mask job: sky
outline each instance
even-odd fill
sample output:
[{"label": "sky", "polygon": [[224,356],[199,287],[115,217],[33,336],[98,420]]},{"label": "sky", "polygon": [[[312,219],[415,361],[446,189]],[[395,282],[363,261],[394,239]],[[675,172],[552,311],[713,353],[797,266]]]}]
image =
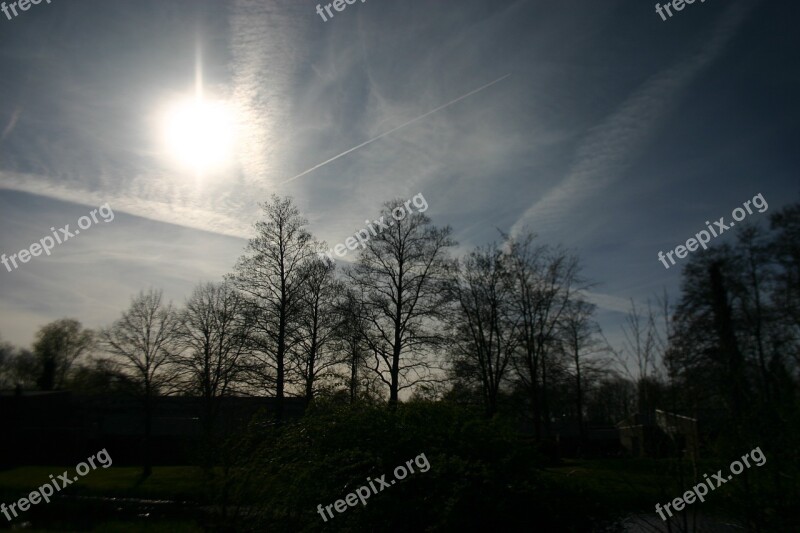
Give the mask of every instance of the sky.
[{"label": "sky", "polygon": [[[799,200],[798,159],[800,35],[796,30],[800,3],[750,0],[693,2],[663,21],[649,1],[359,0],[323,20],[316,3],[303,0],[80,0],[52,0],[0,17],[0,253],[11,255],[82,221],[82,231],[14,269],[0,266],[0,338],[21,346],[29,345],[42,324],[72,316],[93,329],[111,325],[138,291],[158,287],[179,306],[199,282],[219,280],[234,267],[270,194],[292,195],[316,236],[334,246],[376,217],[384,200],[424,195],[432,222],[453,227],[457,256],[509,233],[535,230],[541,243],[565,246],[579,255],[606,335],[615,339],[631,300],[642,304],[664,290],[677,299],[681,265],[666,269],[657,258],[744,203],[761,193],[769,208],[747,217],[753,224],[766,224],[771,213]],[[187,115],[201,99],[203,119]]]}]

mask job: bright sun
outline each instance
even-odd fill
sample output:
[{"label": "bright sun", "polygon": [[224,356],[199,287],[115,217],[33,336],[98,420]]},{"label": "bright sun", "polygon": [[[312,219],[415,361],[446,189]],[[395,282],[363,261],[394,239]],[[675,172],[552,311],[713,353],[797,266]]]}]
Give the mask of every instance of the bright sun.
[{"label": "bright sun", "polygon": [[220,101],[211,101],[200,98],[192,98],[177,103],[166,112],[164,122],[164,136],[169,152],[181,164],[191,168],[198,172],[204,172],[220,168],[230,162],[235,133],[234,114],[228,105]]}]

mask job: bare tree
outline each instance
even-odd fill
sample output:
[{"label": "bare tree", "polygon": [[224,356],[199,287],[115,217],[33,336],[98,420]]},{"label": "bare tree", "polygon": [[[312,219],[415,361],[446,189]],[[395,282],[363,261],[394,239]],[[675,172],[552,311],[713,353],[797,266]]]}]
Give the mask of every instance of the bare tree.
[{"label": "bare tree", "polygon": [[570,359],[575,382],[575,403],[581,441],[585,443],[587,436],[585,421],[585,404],[586,382],[599,373],[602,361],[598,359],[599,355],[606,352],[606,347],[600,334],[600,328],[593,318],[597,306],[582,299],[576,299],[570,303],[565,311],[559,328],[563,349]]},{"label": "bare tree", "polygon": [[187,383],[188,392],[199,394],[203,401],[203,426],[207,439],[213,438],[219,413],[220,399],[230,394],[243,373],[245,360],[249,352],[250,336],[253,328],[254,316],[247,299],[228,283],[207,283],[196,287],[184,310],[179,314],[180,326],[178,331],[182,350],[177,362]]},{"label": "bare tree", "polygon": [[577,258],[558,248],[553,248],[543,245],[534,245],[535,234],[528,232],[517,238],[506,237],[511,267],[516,284],[515,301],[520,318],[521,336],[521,348],[519,356],[513,362],[521,385],[527,390],[531,398],[536,439],[541,437],[542,423],[549,432],[550,418],[548,400],[548,359],[558,346],[557,331],[559,322],[569,303],[577,292],[587,287],[579,276],[580,266]]},{"label": "bare tree", "polygon": [[454,296],[459,305],[459,314],[455,329],[454,369],[457,377],[471,383],[477,382],[481,389],[486,415],[490,417],[496,413],[498,396],[519,341],[519,315],[513,312],[513,279],[508,269],[508,260],[495,244],[472,252],[464,259],[453,283]]},{"label": "bare tree", "polygon": [[391,407],[397,404],[400,391],[418,384],[437,379],[432,373],[434,365],[430,359],[430,351],[442,347],[446,338],[440,327],[441,321],[449,317],[449,296],[445,289],[452,272],[452,261],[446,253],[453,244],[450,227],[440,229],[433,226],[427,216],[419,212],[407,213],[401,201],[395,200],[385,203],[380,220],[389,219],[388,227],[371,238],[360,253],[357,265],[348,272],[348,276],[364,295],[365,318],[368,325],[367,343],[374,358],[372,369],[389,389]]},{"label": "bare tree", "polygon": [[[622,349],[611,349],[618,366],[631,381],[635,383],[637,391],[637,406],[640,413],[651,413],[660,404],[666,401],[665,395],[667,362],[665,358],[667,347],[667,332],[660,329],[658,318],[663,318],[667,327],[669,319],[667,299],[658,301],[659,307],[655,309],[649,300],[645,312],[631,298],[631,307],[622,325],[623,337]],[[659,317],[661,311],[665,314]]]},{"label": "bare tree", "polygon": [[263,205],[265,219],[256,223],[256,236],[249,240],[246,252],[238,261],[231,279],[236,287],[250,297],[256,309],[255,342],[257,361],[254,369],[263,386],[271,387],[273,383],[276,399],[276,417],[282,420],[287,379],[287,357],[297,339],[303,303],[302,298],[307,278],[311,271],[305,266],[311,261],[316,259],[319,247],[305,227],[307,220],[302,217],[291,199],[273,196],[271,201]]},{"label": "bare tree", "polygon": [[152,289],[133,298],[130,306],[112,326],[102,331],[101,339],[107,352],[119,358],[121,366],[136,379],[140,388],[139,393],[143,403],[144,423],[144,447],[143,476],[147,477],[151,474],[150,451],[150,444],[152,429],[153,399],[164,386],[168,384],[173,377],[167,370],[167,366],[176,351],[176,344],[179,322],[171,303],[164,305],[162,291]]},{"label": "bare tree", "polygon": [[368,370],[367,362],[368,346],[366,341],[368,324],[367,322],[363,296],[358,293],[355,287],[346,287],[344,295],[339,301],[336,313],[339,318],[339,324],[336,331],[336,338],[341,350],[346,357],[345,361],[347,365],[347,376],[345,380],[349,393],[350,404],[355,403],[359,397],[362,389],[369,385],[365,381],[362,370]]},{"label": "bare tree", "polygon": [[309,260],[305,267],[308,271],[305,276],[306,282],[300,298],[302,303],[299,323],[296,334],[291,360],[303,382],[306,402],[308,405],[313,399],[317,380],[330,374],[332,370],[341,360],[332,349],[337,329],[341,322],[341,316],[337,313],[339,300],[343,291],[343,283],[334,278],[335,266],[332,260],[325,258]]}]

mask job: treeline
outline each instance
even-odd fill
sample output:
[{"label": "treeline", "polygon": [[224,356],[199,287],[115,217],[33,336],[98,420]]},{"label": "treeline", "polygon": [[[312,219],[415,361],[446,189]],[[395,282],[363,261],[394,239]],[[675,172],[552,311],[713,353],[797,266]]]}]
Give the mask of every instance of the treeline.
[{"label": "treeline", "polygon": [[220,398],[231,395],[274,395],[280,420],[286,396],[302,397],[309,403],[320,395],[341,397],[351,403],[364,398],[396,405],[402,397],[445,399],[479,406],[488,417],[507,409],[527,417],[537,438],[549,434],[554,423],[573,422],[585,437],[587,424],[612,424],[635,412],[663,408],[679,411],[724,410],[741,423],[755,407],[796,404],[800,317],[799,205],[790,206],[772,216],[770,229],[741,228],[736,245],[720,245],[693,255],[685,267],[681,297],[674,309],[664,296],[645,309],[632,306],[624,327],[624,346],[611,347],[595,321],[595,306],[585,298],[591,283],[582,276],[579,259],[565,248],[539,243],[532,233],[499,236],[499,241],[455,258],[451,227],[436,227],[423,212],[408,212],[399,221],[392,214],[404,210],[401,199],[384,203],[381,214],[395,222],[365,242],[352,265],[340,268],[324,254],[325,246],[306,229],[307,223],[290,198],[275,197],[263,206],[263,217],[233,271],[221,282],[200,284],[180,309],[165,301],[158,289],[139,293],[117,321],[97,332],[82,329],[79,321],[64,319],[41,328],[31,352],[0,344],[0,387],[48,390],[67,388],[86,393],[134,392],[142,398],[147,412],[154,395],[189,394],[204,398],[206,427],[213,428]]},{"label": "treeline", "polygon": [[603,412],[608,421],[621,414],[591,403],[593,389],[617,385],[619,380],[599,381],[609,371],[600,367],[600,355],[608,353],[593,317],[595,307],[583,298],[587,283],[581,276],[578,258],[563,249],[537,243],[531,232],[518,237],[502,235],[502,242],[478,248],[459,260],[453,257],[454,242],[451,227],[438,228],[423,212],[406,213],[399,221],[393,215],[404,210],[400,200],[385,203],[381,214],[396,221],[364,244],[352,266],[340,268],[322,253],[326,247],[307,231],[306,222],[290,199],[273,197],[233,272],[221,282],[200,284],[181,309],[163,300],[161,291],[151,289],[136,296],[120,318],[99,332],[84,330],[76,320],[59,320],[41,329],[32,352],[3,348],[2,386],[45,389],[69,388],[84,393],[135,392],[143,398],[147,410],[154,395],[181,393],[202,396],[206,401],[206,425],[212,427],[219,398],[230,395],[274,395],[279,419],[287,396],[303,396],[308,403],[320,395],[343,395],[352,403],[361,398],[386,401],[393,406],[403,397],[441,398],[445,395],[481,405],[488,417],[497,413],[499,404],[515,395],[522,397],[538,435],[548,430],[554,417],[566,409],[582,421],[584,411]]}]

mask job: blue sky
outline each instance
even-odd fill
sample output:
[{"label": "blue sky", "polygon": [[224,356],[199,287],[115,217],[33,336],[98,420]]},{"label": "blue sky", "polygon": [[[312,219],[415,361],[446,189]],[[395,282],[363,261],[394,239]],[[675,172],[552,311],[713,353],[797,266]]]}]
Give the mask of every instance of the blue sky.
[{"label": "blue sky", "polygon": [[[110,324],[139,290],[155,286],[180,305],[199,281],[216,280],[230,271],[259,215],[258,204],[272,193],[294,196],[315,234],[333,246],[376,217],[383,200],[423,193],[435,224],[453,226],[460,253],[498,238],[498,231],[535,230],[543,242],[564,245],[580,254],[609,337],[615,337],[628,300],[643,301],[665,288],[676,298],[681,272],[662,268],[655,254],[671,249],[760,192],[768,200],[769,211],[749,217],[756,223],[800,197],[797,144],[800,49],[796,28],[800,7],[796,3],[749,0],[695,2],[663,22],[649,2],[632,1],[369,0],[353,4],[324,23],[311,1],[186,1],[57,0],[37,5],[9,21],[0,13],[0,253],[12,254],[108,202],[116,215],[11,272],[0,266],[0,336],[26,346],[42,324],[69,315],[94,328]],[[163,142],[163,116],[174,100],[194,95],[200,78],[204,97],[226,103],[236,116],[236,137],[224,165],[201,172],[178,163]],[[314,167],[372,139],[367,144],[309,172]]]}]

